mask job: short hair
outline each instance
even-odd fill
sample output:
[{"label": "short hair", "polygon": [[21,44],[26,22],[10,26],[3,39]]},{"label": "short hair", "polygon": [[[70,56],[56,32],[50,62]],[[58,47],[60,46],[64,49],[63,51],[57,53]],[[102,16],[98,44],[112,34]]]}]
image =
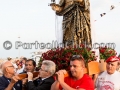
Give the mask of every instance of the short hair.
[{"label": "short hair", "polygon": [[[3,74],[5,71],[4,72],[5,69],[4,64],[7,62],[9,62],[6,60],[2,62],[0,68],[1,66],[1,70]],[[13,64],[13,63],[9,61],[11,64]]]},{"label": "short hair", "polygon": [[42,66],[43,65],[47,66],[45,68],[46,71],[50,72],[51,76],[52,75],[55,73],[56,69],[56,65],[53,61],[49,60],[45,60],[42,62]]},{"label": "short hair", "polygon": [[27,59],[28,58],[24,57],[21,59],[27,61]]},{"label": "short hair", "polygon": [[33,59],[29,59],[25,61],[27,62],[32,61],[33,66],[36,67],[36,63]]},{"label": "short hair", "polygon": [[70,60],[70,61],[74,61],[77,60],[81,62],[82,62],[82,66],[85,67],[85,61],[82,55],[73,55]]},{"label": "short hair", "polygon": [[0,63],[0,74],[3,74],[3,70],[2,65],[4,63]]},{"label": "short hair", "polygon": [[9,62],[11,60],[13,59],[10,57],[7,58]]},{"label": "short hair", "polygon": [[3,66],[5,62],[6,64],[7,60],[3,61],[0,65],[1,70],[3,73]]}]

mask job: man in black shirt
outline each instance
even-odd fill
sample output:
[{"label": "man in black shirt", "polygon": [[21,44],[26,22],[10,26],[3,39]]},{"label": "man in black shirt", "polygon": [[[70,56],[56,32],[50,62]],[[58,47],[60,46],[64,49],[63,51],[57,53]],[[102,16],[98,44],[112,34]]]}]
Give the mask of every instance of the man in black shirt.
[{"label": "man in black shirt", "polygon": [[54,72],[55,74],[56,67],[55,63],[52,61],[48,60],[44,60],[42,63],[41,68],[39,71],[40,73],[39,74],[39,78],[33,81],[33,74],[31,72],[27,72],[28,76],[27,89],[28,90],[50,90],[52,84],[54,83],[55,79],[53,77]]}]

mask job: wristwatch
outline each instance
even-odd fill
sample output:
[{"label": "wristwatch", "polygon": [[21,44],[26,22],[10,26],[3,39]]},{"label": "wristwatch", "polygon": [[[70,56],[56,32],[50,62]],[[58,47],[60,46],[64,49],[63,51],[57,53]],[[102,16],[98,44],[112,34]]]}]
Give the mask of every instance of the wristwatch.
[{"label": "wristwatch", "polygon": [[34,81],[32,80],[28,80],[28,82],[30,81]]}]

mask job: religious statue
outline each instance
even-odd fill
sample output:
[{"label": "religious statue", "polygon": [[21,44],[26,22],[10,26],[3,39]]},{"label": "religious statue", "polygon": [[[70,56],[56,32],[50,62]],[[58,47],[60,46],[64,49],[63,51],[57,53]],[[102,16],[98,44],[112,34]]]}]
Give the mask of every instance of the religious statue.
[{"label": "religious statue", "polygon": [[63,16],[62,26],[63,32],[63,43],[66,44],[67,42],[67,45],[78,44],[78,45],[83,44],[91,45],[92,44],[91,35],[90,17],[90,4],[88,0],[60,0],[59,3],[60,4],[52,3],[50,5],[52,8],[56,13],[56,15],[61,16]]}]

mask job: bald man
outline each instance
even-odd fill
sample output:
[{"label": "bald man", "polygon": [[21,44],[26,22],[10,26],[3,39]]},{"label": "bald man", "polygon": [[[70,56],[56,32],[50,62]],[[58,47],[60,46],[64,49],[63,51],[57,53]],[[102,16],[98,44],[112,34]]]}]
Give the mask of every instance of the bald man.
[{"label": "bald man", "polygon": [[22,90],[22,81],[20,81],[18,76],[15,76],[15,69],[13,65],[10,61],[6,61],[6,62],[2,64],[2,67],[3,75],[4,76],[0,77],[0,90]]}]

